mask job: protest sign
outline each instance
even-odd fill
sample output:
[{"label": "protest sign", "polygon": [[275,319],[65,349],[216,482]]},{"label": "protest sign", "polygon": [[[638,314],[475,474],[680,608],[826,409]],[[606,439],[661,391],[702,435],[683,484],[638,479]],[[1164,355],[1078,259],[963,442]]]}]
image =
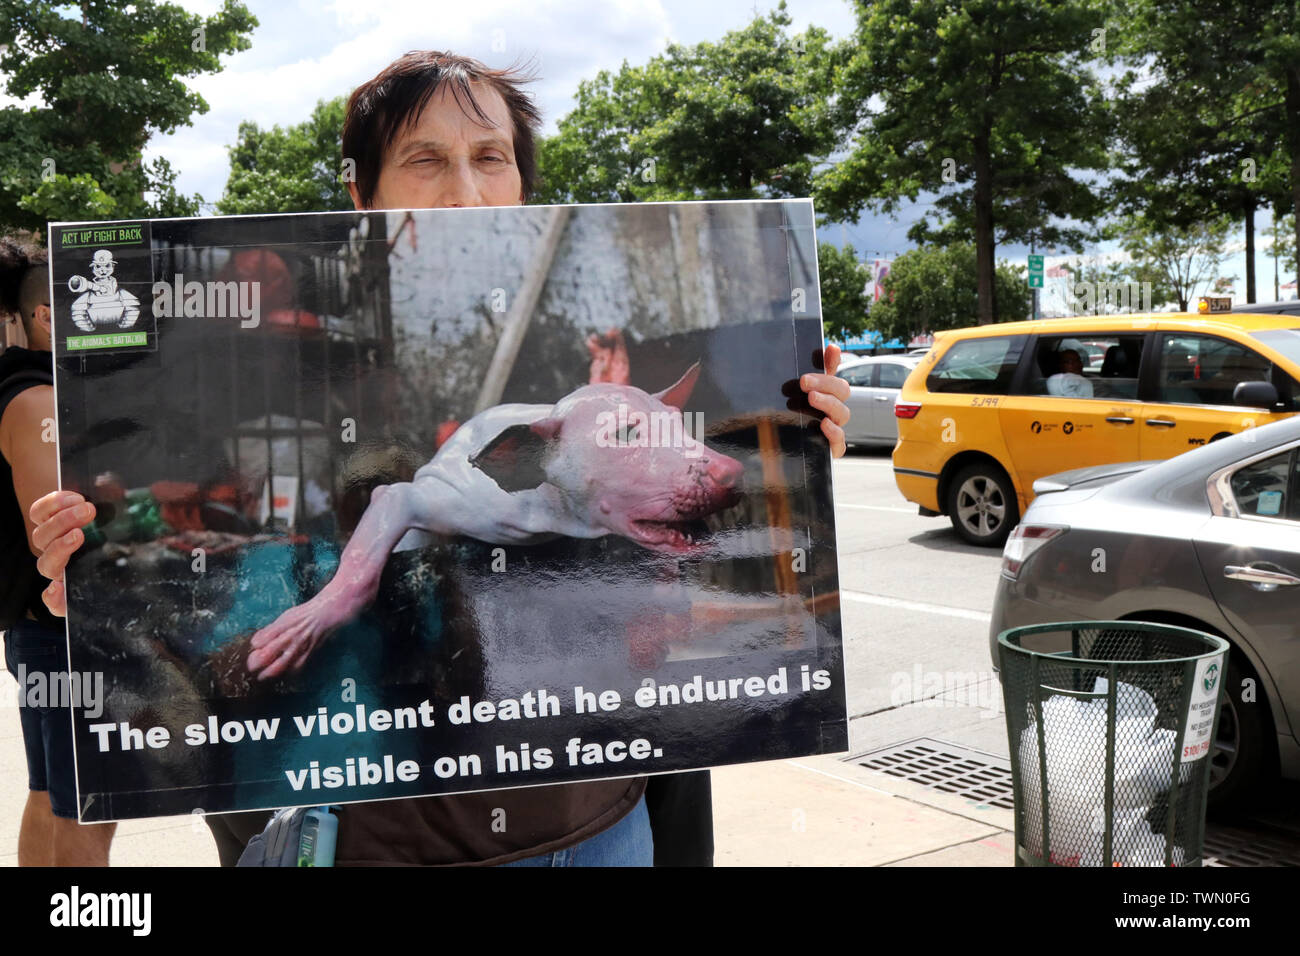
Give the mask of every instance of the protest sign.
[{"label": "protest sign", "polygon": [[812,207],[808,201],[445,209],[52,225],[50,237],[62,484],[94,500],[99,516],[67,573],[71,670],[104,677],[102,713],[74,712],[80,817],[85,821],[408,797],[651,773],[844,750],[847,740],[829,448],[796,381],[817,368],[822,340]]}]

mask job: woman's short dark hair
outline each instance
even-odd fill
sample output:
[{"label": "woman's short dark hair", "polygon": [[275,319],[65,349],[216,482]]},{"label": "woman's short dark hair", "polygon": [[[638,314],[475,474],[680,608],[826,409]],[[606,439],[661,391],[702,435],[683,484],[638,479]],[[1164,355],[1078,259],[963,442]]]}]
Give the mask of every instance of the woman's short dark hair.
[{"label": "woman's short dark hair", "polygon": [[356,88],[349,99],[342,135],[342,155],[355,161],[356,185],[363,207],[371,207],[385,156],[400,131],[417,120],[429,100],[446,83],[465,115],[488,127],[491,122],[476,99],[472,84],[481,83],[499,92],[507,107],[513,124],[513,146],[525,200],[536,186],[537,169],[535,136],[542,119],[531,97],[521,86],[533,78],[514,68],[492,69],[475,59],[438,51],[413,51],[397,59],[371,80]]},{"label": "woman's short dark hair", "polygon": [[30,320],[36,309],[44,300],[47,277],[47,253],[45,249],[6,238],[0,238],[0,315],[6,313],[20,315],[25,329],[31,334]]}]

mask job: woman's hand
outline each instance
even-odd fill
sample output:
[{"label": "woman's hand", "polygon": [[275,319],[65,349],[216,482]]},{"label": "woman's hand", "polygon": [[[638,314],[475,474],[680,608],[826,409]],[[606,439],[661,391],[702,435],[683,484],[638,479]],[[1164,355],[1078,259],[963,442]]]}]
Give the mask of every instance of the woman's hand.
[{"label": "woman's hand", "polygon": [[35,526],[31,541],[42,554],[37,560],[37,569],[44,576],[53,580],[42,594],[43,601],[52,614],[59,617],[66,617],[66,598],[63,579],[65,569],[70,558],[84,542],[82,527],[94,520],[95,508],[78,493],[70,491],[54,491],[36,500],[30,508],[29,517]]},{"label": "woman's hand", "polygon": [[849,422],[850,412],[845,402],[850,398],[850,388],[847,382],[834,374],[839,365],[841,353],[836,345],[828,345],[824,351],[824,373],[807,373],[800,378],[800,386],[807,394],[811,405],[824,413],[825,417],[821,420],[821,429],[830,444],[833,457],[842,457],[847,449],[843,427]]}]

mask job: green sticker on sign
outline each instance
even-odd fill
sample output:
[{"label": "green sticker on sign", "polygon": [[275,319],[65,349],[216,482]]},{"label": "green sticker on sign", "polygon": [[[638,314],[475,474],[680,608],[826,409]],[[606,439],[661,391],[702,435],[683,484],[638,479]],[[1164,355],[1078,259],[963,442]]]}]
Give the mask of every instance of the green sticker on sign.
[{"label": "green sticker on sign", "polygon": [[144,346],[148,345],[146,332],[74,336],[68,336],[65,347],[69,350],[88,350],[134,346]]}]

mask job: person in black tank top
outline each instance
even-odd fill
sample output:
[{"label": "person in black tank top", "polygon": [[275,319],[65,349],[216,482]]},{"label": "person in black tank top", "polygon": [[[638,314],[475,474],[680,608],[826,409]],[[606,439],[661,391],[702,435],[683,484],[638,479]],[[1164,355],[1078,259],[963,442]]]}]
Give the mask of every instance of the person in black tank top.
[{"label": "person in black tank top", "polygon": [[45,252],[0,239],[0,309],[6,321],[6,332],[22,331],[28,347],[10,346],[0,356],[0,628],[5,631],[5,662],[19,684],[19,711],[28,765],[29,791],[19,831],[18,865],[106,866],[115,824],[81,826],[78,822],[71,715],[67,702],[28,689],[55,687],[54,676],[68,670],[66,628],[43,604],[44,578],[39,574],[28,514],[32,502],[57,488],[57,464],[52,426],[56,413],[52,384],[51,315]]}]

